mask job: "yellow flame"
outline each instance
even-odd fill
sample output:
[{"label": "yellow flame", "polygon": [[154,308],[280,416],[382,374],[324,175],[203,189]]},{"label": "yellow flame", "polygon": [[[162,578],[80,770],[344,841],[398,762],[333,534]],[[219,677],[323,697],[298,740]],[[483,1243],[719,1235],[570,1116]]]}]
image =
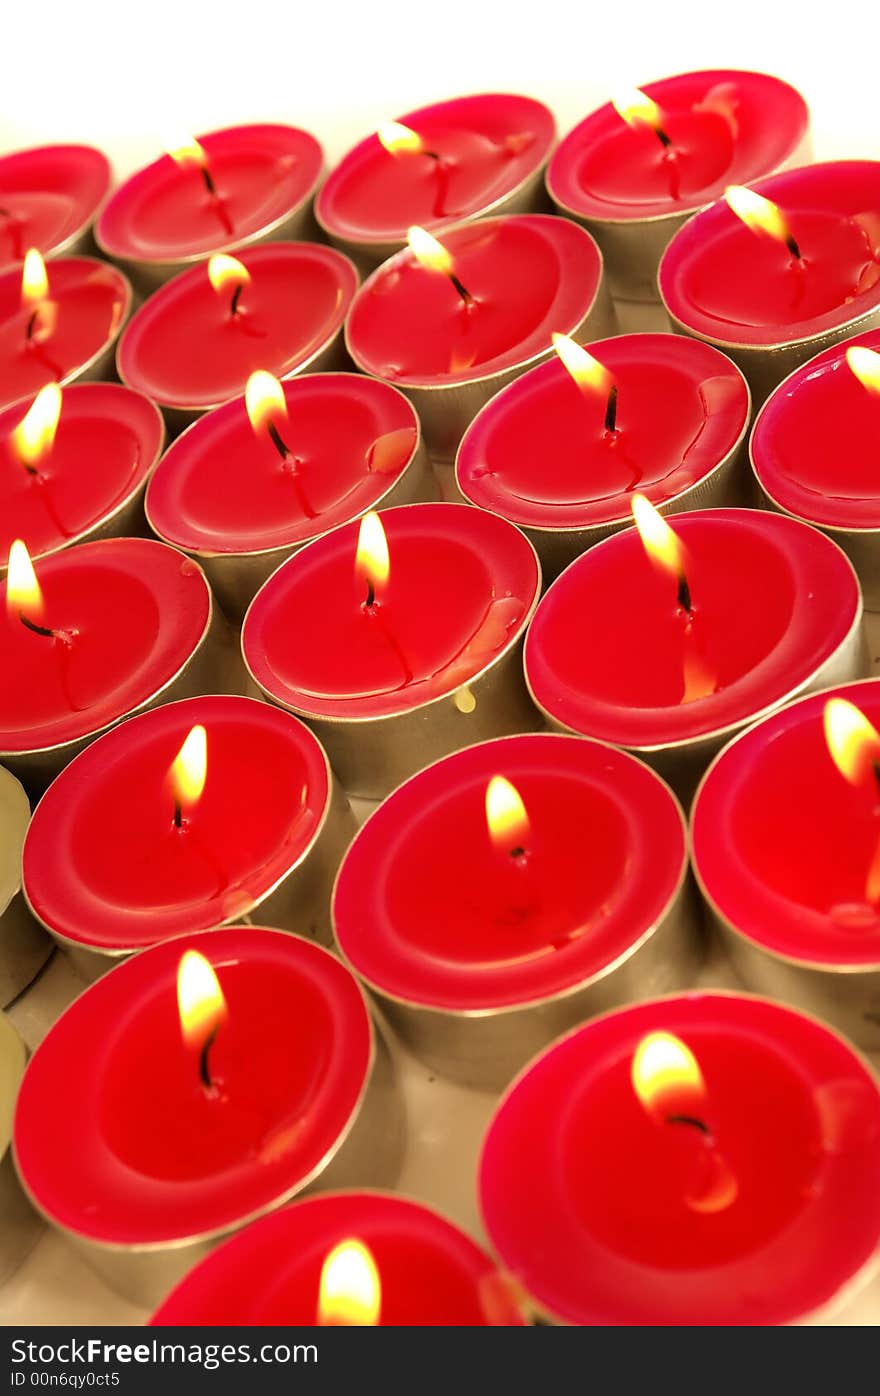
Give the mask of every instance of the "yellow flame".
[{"label": "yellow flame", "polygon": [[607,396],[614,382],[613,377],[608,369],[568,336],[554,332],[551,337],[554,349],[565,367],[580,389],[589,393],[601,393],[603,397]]},{"label": "yellow flame", "polygon": [[179,165],[183,166],[195,164],[202,168],[207,166],[207,155],[203,148],[195,138],[185,137],[179,145],[168,149],[169,156]]},{"label": "yellow flame", "polygon": [[840,773],[853,784],[858,784],[868,772],[872,763],[880,760],[880,735],[871,723],[857,707],[845,699],[833,698],[826,703],[824,711],[824,734],[831,756]]},{"label": "yellow flame", "polygon": [[245,393],[246,410],[252,427],[256,433],[281,420],[286,421],[288,416],[286,400],[280,381],[267,371],[257,369],[250,376],[247,382]]},{"label": "yellow flame", "polygon": [[497,775],[492,777],[488,783],[485,794],[486,821],[491,839],[497,849],[506,852],[525,846],[529,836],[530,828],[528,816],[522,799],[514,785],[503,776]]},{"label": "yellow flame", "polygon": [[782,243],[787,243],[791,236],[785,217],[777,205],[754,191],[742,186],[730,186],[725,190],[724,198],[735,215],[752,230],[766,233]]},{"label": "yellow flame", "polygon": [[880,354],[864,346],[852,346],[846,350],[846,361],[851,371],[863,386],[873,393],[880,394]]},{"label": "yellow flame", "polygon": [[321,1271],[318,1308],[318,1321],[319,1325],[374,1326],[378,1324],[381,1307],[381,1284],[374,1258],[366,1245],[358,1239],[347,1239],[340,1243],[327,1255]]},{"label": "yellow flame", "polygon": [[633,494],[631,505],[634,521],[644,546],[650,557],[659,562],[675,576],[680,578],[684,572],[684,549],[678,537],[651,503],[642,494]]},{"label": "yellow flame", "polygon": [[29,618],[39,618],[43,613],[43,597],[27,547],[21,539],[15,539],[11,545],[8,558],[7,585],[7,606],[10,612],[26,613]]},{"label": "yellow flame", "polygon": [[697,1097],[704,1099],[707,1092],[698,1061],[685,1043],[670,1033],[659,1031],[647,1034],[641,1041],[634,1054],[631,1069],[632,1084],[640,1103],[651,1113],[664,1113],[682,1092],[687,1092],[691,1099]]},{"label": "yellow flame", "polygon": [[204,789],[207,771],[207,740],[205,726],[198,724],[191,729],[172,764],[170,775],[176,799],[181,806],[190,808],[197,803]]},{"label": "yellow flame", "polygon": [[419,135],[404,124],[395,121],[391,121],[380,126],[377,132],[377,136],[384,149],[393,155],[403,152],[420,152],[423,148],[423,142]]},{"label": "yellow flame", "polygon": [[414,256],[423,267],[449,275],[454,272],[453,258],[447,249],[427,231],[417,225],[413,225],[407,231],[407,242]]},{"label": "yellow flame", "polygon": [[376,512],[372,511],[364,515],[360,524],[356,555],[356,574],[366,581],[377,594],[387,581],[390,570],[390,564],[387,540],[381,520]]},{"label": "yellow flame", "polygon": [[62,392],[58,385],[52,381],[41,388],[28,411],[11,434],[12,447],[18,459],[25,465],[35,466],[50,452],[56,433],[62,405]]},{"label": "yellow flame", "polygon": [[612,99],[611,104],[624,121],[633,127],[639,123],[647,124],[655,130],[662,125],[662,113],[657,104],[641,90],[634,88]]},{"label": "yellow flame", "polygon": [[245,266],[236,258],[226,254],[221,253],[210,256],[207,269],[209,279],[214,290],[219,293],[226,290],[247,285],[251,279],[250,274]]},{"label": "yellow flame", "polygon": [[187,1047],[199,1052],[225,1019],[227,1012],[226,1001],[213,967],[199,952],[189,950],[184,953],[179,963],[177,981],[177,999],[182,1035]]},{"label": "yellow flame", "polygon": [[27,305],[37,305],[47,298],[49,289],[48,277],[44,261],[39,251],[30,247],[25,256],[22,271],[22,302]]}]

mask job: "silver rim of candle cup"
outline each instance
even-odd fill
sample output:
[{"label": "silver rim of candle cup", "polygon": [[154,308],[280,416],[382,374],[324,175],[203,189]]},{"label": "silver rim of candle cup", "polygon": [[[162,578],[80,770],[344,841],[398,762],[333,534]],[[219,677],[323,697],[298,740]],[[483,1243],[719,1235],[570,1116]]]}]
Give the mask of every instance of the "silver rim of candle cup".
[{"label": "silver rim of candle cup", "polygon": [[[160,1241],[118,1242],[99,1239],[57,1220],[33,1195],[18,1160],[13,1137],[9,1146],[22,1190],[36,1213],[67,1238],[114,1290],[145,1305],[157,1302],[199,1261],[220,1242],[309,1191],[337,1190],[331,1177],[325,1189],[323,1181],[334,1167],[340,1175],[354,1164],[356,1173],[362,1152],[366,1171],[396,1166],[401,1145],[402,1105],[387,1046],[358,978],[352,976],[368,1025],[370,1050],[358,1096],[331,1146],[311,1169],[255,1210],[208,1230]],[[365,1149],[356,1127],[363,1121],[369,1103],[376,1125],[383,1106],[392,1117],[392,1130],[376,1131],[377,1139],[366,1141],[386,1150],[382,1158]],[[330,950],[291,932],[260,926],[260,932],[304,941],[309,947],[338,960]],[[55,1022],[60,1022],[91,990],[87,985]],[[151,1259],[168,1262],[155,1274],[140,1274],[142,1268],[149,1267]],[[192,943],[208,931],[188,934],[171,939]],[[348,1143],[352,1157],[339,1157]],[[124,971],[121,963],[108,972]]]},{"label": "silver rim of candle cup", "polygon": [[[466,432],[456,452],[454,475],[456,488],[467,503],[506,519],[526,534],[538,552],[547,580],[555,580],[562,570],[596,543],[632,525],[632,515],[588,525],[554,526],[520,522],[512,518],[499,507],[491,508],[474,500],[463,487],[460,470],[462,452],[468,433]],[[746,410],[742,428],[725,454],[697,480],[655,506],[661,514],[674,514],[707,508],[736,507],[743,504],[745,491],[737,471],[750,430],[752,407],[751,389],[741,369],[723,354],[739,379],[746,393]],[[502,389],[487,402],[474,419],[472,427],[490,406],[496,405]]]},{"label": "silver rim of candle cup", "polygon": [[[478,700],[469,713],[455,708],[456,718],[467,722],[480,707],[480,698],[473,691],[514,656],[522,644],[541,597],[542,575],[540,560],[532,542],[514,525],[505,520],[506,525],[517,532],[530,549],[535,565],[535,592],[514,632],[486,664],[447,690],[414,706],[395,712],[368,716],[326,715],[295,706],[262,685],[251,669],[245,649],[245,633],[250,613],[262,591],[291,559],[283,562],[262,586],[246,610],[241,633],[241,654],[248,676],[267,700],[298,717],[310,727],[327,750],[348,794],[365,798],[382,796],[427,764],[471,744],[466,739],[449,746],[446,731],[432,731],[430,716],[454,707],[457,694],[468,692]],[[370,784],[362,789],[346,778],[344,753],[353,740],[362,763],[365,752],[396,731],[407,751],[401,765],[406,768],[402,775],[395,769],[390,772],[391,783]],[[509,701],[517,724],[527,722],[532,706],[523,684],[521,695],[511,690],[504,695]],[[424,501],[398,507],[409,509],[436,508],[436,502]],[[444,509],[473,510],[470,504],[443,502]],[[321,543],[326,534],[305,544],[296,552],[298,558],[305,549]],[[492,711],[497,718],[500,707],[497,697],[492,695]],[[511,735],[525,731],[523,726],[507,729]],[[540,721],[536,712],[534,722]]]},{"label": "silver rim of candle cup", "polygon": [[[533,1052],[538,1056],[555,1037],[587,1019],[603,1016],[630,1002],[627,983],[612,981],[651,944],[662,939],[657,968],[665,972],[671,963],[685,981],[679,992],[684,992],[701,957],[695,899],[690,895],[687,820],[678,797],[660,775],[646,768],[663,787],[679,819],[682,833],[681,869],[676,884],[659,913],[607,964],[564,988],[521,1002],[482,1007],[448,1008],[393,993],[363,972],[349,956],[336,936],[336,897],[346,858],[336,874],[331,902],[335,947],[341,959],[377,1000],[381,1008],[415,1056],[448,1077],[484,1087],[502,1089]],[[572,734],[547,733],[515,734],[488,740],[493,745],[527,736],[572,741],[584,740]],[[387,799],[448,758],[440,758],[400,783]],[[372,811],[351,843],[353,848],[378,812]],[[620,752],[608,742],[591,738],[596,746]],[[528,1036],[522,1031],[531,1021],[532,1031]],[[535,1047],[535,1039],[543,1041],[545,1047]],[[475,743],[466,750],[489,743]]]},{"label": "silver rim of candle cup", "polygon": [[[378,498],[366,508],[303,539],[266,548],[214,553],[169,541],[151,519],[148,497],[143,505],[147,524],[157,538],[193,558],[205,572],[214,591],[227,613],[241,618],[256,592],[280,565],[304,546],[336,527],[344,526],[370,511],[418,501],[426,496],[433,486],[433,477],[418,415],[406,396],[390,384],[384,383],[407,405],[415,431],[415,441],[406,463],[398,475]],[[336,378],[363,377],[335,369],[322,376]],[[178,442],[187,436],[201,418],[202,413],[181,432]],[[245,605],[241,607],[235,594],[240,590],[248,592]]]},{"label": "silver rim of candle cup", "polygon": [[[287,915],[302,902],[301,918],[305,920],[314,912],[315,888],[302,887],[307,862],[326,842],[330,862],[335,865],[337,848],[341,859],[356,827],[347,799],[332,770],[325,750],[319,739],[307,728],[308,735],[316,744],[322,761],[327,783],[326,795],[320,817],[308,843],[291,863],[260,895],[220,920],[190,931],[176,931],[153,942],[128,946],[106,946],[69,936],[43,919],[31,903],[26,884],[22,879],[21,893],[33,918],[64,951],[90,982],[130,957],[156,945],[188,935],[197,935],[245,924],[256,913]],[[202,702],[204,696],[229,696],[262,709],[263,700],[245,695],[195,695],[177,701],[179,706]],[[328,913],[325,919],[329,927],[329,891],[335,872],[326,877],[324,867],[308,869],[321,885],[327,884]],[[270,928],[327,948],[321,941],[300,931],[289,931],[280,926]],[[72,759],[70,765],[86,754],[83,750]]]},{"label": "silver rim of candle cup", "polygon": [[[745,990],[715,988],[706,986],[686,993],[676,991],[607,1010],[561,1034],[529,1060],[503,1090],[482,1133],[477,1160],[477,1208],[488,1252],[499,1270],[512,1274],[523,1289],[526,1300],[536,1316],[553,1326],[577,1326],[545,1307],[527,1288],[524,1280],[508,1264],[497,1248],[482,1205],[481,1168],[485,1144],[497,1118],[514,1092],[545,1055],[587,1028],[628,1009],[659,1005],[684,998],[724,998],[757,1002],[798,1015],[835,1038],[864,1069],[876,1092],[880,1094],[880,1075],[864,1052],[836,1028],[814,1013],[786,1004],[782,1005],[766,995]],[[822,1304],[788,1321],[784,1326],[802,1326],[821,1323],[839,1312],[880,1273],[880,1238],[873,1252],[859,1268],[843,1282],[831,1297]]]}]

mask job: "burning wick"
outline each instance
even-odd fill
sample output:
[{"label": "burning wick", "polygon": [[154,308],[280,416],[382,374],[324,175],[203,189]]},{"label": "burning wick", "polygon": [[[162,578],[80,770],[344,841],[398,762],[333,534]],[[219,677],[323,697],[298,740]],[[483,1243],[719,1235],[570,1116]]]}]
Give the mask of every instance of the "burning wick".
[{"label": "burning wick", "polygon": [[767,234],[785,245],[796,262],[803,263],[799,245],[791,233],[784,215],[776,204],[744,186],[730,186],[725,190],[724,198],[735,215],[753,231]]},{"label": "burning wick", "polygon": [[441,157],[438,153],[425,147],[420,136],[410,128],[403,124],[395,121],[391,121],[382,125],[377,131],[377,138],[387,152],[395,156],[402,154],[415,153],[421,154],[435,161],[439,161]]},{"label": "burning wick", "polygon": [[472,310],[474,303],[473,298],[456,274],[452,256],[442,244],[423,228],[415,225],[408,228],[407,241],[410,249],[418,262],[427,269],[440,272],[448,278],[461,298],[466,308]]},{"label": "burning wick", "polygon": [[684,567],[684,550],[676,535],[652,504],[642,494],[634,494],[631,505],[633,517],[643,543],[650,556],[661,562],[677,579],[677,604],[692,621],[694,613],[690,588]]},{"label": "burning wick", "polygon": [[207,750],[206,729],[199,723],[191,729],[171,766],[170,777],[174,793],[174,827],[181,830],[184,823],[184,808],[192,808],[198,801],[204,789],[207,769]]},{"label": "burning wick", "polygon": [[669,149],[672,145],[672,141],[662,124],[662,116],[659,106],[643,92],[637,88],[612,100],[612,106],[628,125],[635,127],[641,124],[649,126],[664,148]]},{"label": "burning wick", "polygon": [[22,271],[22,304],[31,307],[31,313],[26,324],[26,339],[28,343],[32,342],[40,321],[41,310],[48,309],[48,278],[44,261],[38,250],[30,247],[25,256]]},{"label": "burning wick", "polygon": [[486,820],[490,837],[495,848],[504,853],[521,865],[527,857],[527,848],[530,832],[530,822],[522,799],[514,785],[503,776],[497,775],[491,778],[486,788],[485,797]]},{"label": "burning wick", "polygon": [[213,200],[218,198],[217,189],[209,165],[206,152],[197,140],[190,138],[177,147],[168,151],[169,155],[180,166],[194,165],[198,168],[207,191]]},{"label": "burning wick", "polygon": [[244,287],[250,283],[250,274],[244,265],[234,257],[222,253],[211,256],[208,262],[208,276],[214,290],[219,294],[233,287],[230,305],[230,316],[235,317],[239,312],[239,300]]},{"label": "burning wick", "polygon": [[848,367],[864,388],[874,395],[880,395],[880,354],[873,350],[864,346],[855,345],[846,349],[845,356]]},{"label": "burning wick", "polygon": [[368,1247],[358,1239],[350,1238],[341,1242],[331,1250],[324,1261],[320,1276],[317,1320],[318,1326],[376,1326],[379,1322],[381,1307],[381,1284],[376,1263]]},{"label": "burning wick", "polygon": [[551,336],[554,348],[564,366],[588,400],[598,394],[604,395],[606,403],[604,424],[606,432],[613,436],[617,434],[618,387],[609,371],[597,360],[568,336],[554,332]]},{"label": "burning wick", "polygon": [[[844,699],[832,698],[826,703],[824,711],[824,734],[831,757],[840,774],[852,785],[858,787],[872,776],[875,789],[874,815],[880,814],[880,735],[868,719],[856,706]],[[864,894],[866,901],[875,906],[880,900],[880,840],[879,840],[868,870]]]},{"label": "burning wick", "polygon": [[62,393],[57,383],[48,383],[38,392],[31,406],[11,434],[11,442],[14,453],[25,470],[33,476],[39,476],[38,464],[51,450],[60,416],[62,401]]},{"label": "burning wick", "polygon": [[186,1046],[199,1054],[199,1075],[206,1094],[216,1094],[210,1070],[209,1056],[220,1029],[227,1016],[226,1002],[214,970],[208,961],[198,952],[190,950],[184,953],[179,964],[177,980],[177,996],[182,1035]]},{"label": "burning wick", "polygon": [[10,612],[16,612],[19,620],[24,627],[36,635],[53,639],[58,638],[58,632],[41,624],[24,613],[26,609],[42,618],[44,606],[43,597],[27,547],[21,539],[15,539],[11,545],[8,558],[7,583],[7,607]]},{"label": "burning wick", "polygon": [[287,418],[287,406],[281,384],[273,375],[264,370],[256,370],[250,376],[247,382],[245,396],[246,411],[255,433],[263,427],[282,460],[286,462],[291,458],[291,454],[278,429],[274,417]]},{"label": "burning wick", "polygon": [[387,582],[390,570],[390,562],[387,541],[381,521],[377,513],[371,511],[364,515],[360,525],[356,557],[356,569],[366,582],[367,592],[364,605],[367,610],[373,610],[377,603],[377,588],[382,588]]}]

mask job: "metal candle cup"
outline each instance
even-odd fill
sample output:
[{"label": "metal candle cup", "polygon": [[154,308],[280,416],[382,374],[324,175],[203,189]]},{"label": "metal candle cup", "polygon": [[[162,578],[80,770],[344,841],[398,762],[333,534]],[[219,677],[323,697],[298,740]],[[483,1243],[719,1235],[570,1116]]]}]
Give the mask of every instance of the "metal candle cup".
[{"label": "metal candle cup", "polygon": [[488,216],[544,211],[548,206],[542,177],[555,135],[555,120],[544,104],[524,96],[494,93],[465,96],[410,111],[388,127],[390,150],[385,146],[386,133],[369,135],[348,152],[330,174],[316,197],[315,216],[330,241],[348,253],[363,270],[370,270],[405,246],[407,229],[415,223],[436,233],[441,229]]},{"label": "metal candle cup", "polygon": [[442,271],[422,266],[408,247],[375,270],[356,294],[346,324],[346,344],[358,369],[394,384],[410,398],[419,415],[432,460],[451,463],[467,425],[493,394],[552,352],[551,333],[559,330],[580,339],[598,338],[615,330],[614,312],[603,280],[601,255],[589,234],[567,221],[543,215],[513,215],[455,228],[443,234],[442,247],[451,257],[459,287]]},{"label": "metal candle cup", "polygon": [[690,220],[669,245],[659,268],[660,294],[674,331],[709,341],[729,355],[745,374],[757,405],[792,371],[823,349],[880,324],[880,161],[838,161],[804,167],[758,180],[751,190],[779,208],[790,234],[790,243],[771,233],[753,230],[722,200]]},{"label": "metal candle cup", "polygon": [[869,775],[866,785],[855,790],[834,766],[823,731],[823,712],[829,697],[845,698],[875,724],[880,723],[880,681],[869,679],[805,697],[746,731],[721,752],[703,778],[694,803],[691,838],[695,873],[711,918],[743,983],[824,1018],[865,1049],[880,1049],[880,919],[866,889],[877,842],[875,795]]},{"label": "metal candle cup", "polygon": [[[373,995],[410,1050],[433,1070],[482,1088],[501,1089],[533,1054],[574,1024],[638,996],[688,986],[701,956],[682,811],[673,794],[648,767],[606,744],[546,733],[508,737],[467,748],[417,773],[371,815],[346,854],[333,893],[334,930],[341,953]],[[525,809],[514,828],[487,827],[487,787],[496,777],[509,784]]]},{"label": "metal candle cup", "polygon": [[0,1012],[0,1282],[5,1282],[34,1244],[40,1232],[40,1223],[20,1185],[14,1165],[11,1145],[12,1125],[16,1102],[27,1059],[25,1047],[7,1016]]},{"label": "metal candle cup", "polygon": [[[141,714],[98,739],[59,776],[42,799],[24,846],[23,887],[30,909],[89,980],[107,971],[119,960],[170,937],[210,930],[257,916],[264,922],[330,943],[330,893],[341,858],[355,830],[354,819],[317,739],[305,726],[285,712],[254,699],[229,696],[197,697]],[[206,733],[207,763],[204,790],[196,796],[181,825],[175,827],[175,796],[169,785],[169,771],[188,734],[199,724]]]},{"label": "metal candle cup", "polygon": [[808,110],[800,93],[774,76],[733,70],[713,70],[680,75],[648,84],[642,92],[632,94],[633,108],[622,113],[609,102],[588,116],[563,139],[552,158],[547,175],[547,189],[560,212],[587,227],[602,249],[612,295],[624,301],[657,301],[657,269],[669,241],[695,211],[714,202],[729,184],[742,184],[809,158]]},{"label": "metal candle cup", "polygon": [[235,251],[269,240],[296,240],[310,237],[314,229],[312,203],[324,160],[319,143],[307,132],[283,125],[257,124],[218,130],[202,136],[174,156],[165,154],[130,177],[114,192],[97,221],[95,236],[102,253],[126,268],[140,291],[147,294],[175,275],[214,253]]},{"label": "metal candle cup", "polygon": [[77,145],[54,145],[16,151],[0,158],[0,270],[21,263],[28,249],[35,246],[45,257],[73,256],[94,251],[92,229],[95,217],[108,192],[111,181],[111,168],[105,156],[93,147]]},{"label": "metal candle cup", "polygon": [[[58,1020],[31,1059],[19,1093],[14,1126],[15,1163],[24,1188],[34,1205],[110,1286],[133,1302],[154,1307],[189,1269],[229,1235],[298,1195],[352,1185],[394,1183],[403,1133],[402,1111],[387,1052],[355,979],[327,950],[289,934],[258,927],[240,927],[183,937],[138,954],[87,989]],[[225,1013],[203,1058],[182,1036],[175,991],[181,957],[194,950],[211,966],[225,1005]]]},{"label": "metal candle cup", "polygon": [[0,767],[0,1006],[7,1006],[33,980],[51,953],[52,945],[30,913],[21,889],[21,853],[31,816],[29,801],[21,785],[10,772]]},{"label": "metal candle cup", "polygon": [[387,535],[388,571],[379,593],[358,568],[359,527],[347,524],[302,548],[270,578],[252,602],[241,633],[245,665],[266,696],[304,719],[319,737],[347,792],[372,798],[384,795],[427,763],[475,741],[534,728],[539,722],[521,679],[521,643],[540,591],[540,567],[534,549],[521,533],[505,521],[465,505],[423,503],[386,510],[380,517]]}]

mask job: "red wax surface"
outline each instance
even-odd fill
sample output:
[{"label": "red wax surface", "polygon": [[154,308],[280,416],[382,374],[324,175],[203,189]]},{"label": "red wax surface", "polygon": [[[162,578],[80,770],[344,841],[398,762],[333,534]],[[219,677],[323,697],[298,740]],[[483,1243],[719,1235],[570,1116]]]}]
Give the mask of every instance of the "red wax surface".
[{"label": "red wax surface", "polygon": [[857,379],[846,362],[846,348],[856,344],[880,351],[880,330],[873,330],[826,350],[793,373],[769,398],[757,419],[750,446],[755,472],[764,489],[783,509],[824,527],[854,529],[880,529],[880,479],[877,472],[876,442],[880,425],[880,398]]},{"label": "red wax surface", "polygon": [[230,313],[232,290],[215,291],[208,278],[207,265],[201,264],[180,274],[153,294],[136,313],[120,340],[116,358],[122,380],[165,405],[206,409],[243,393],[251,372],[263,368],[281,379],[304,368],[340,329],[357,285],[357,274],[350,260],[332,248],[306,243],[267,243],[243,250],[237,257],[253,278],[241,291],[238,314]]},{"label": "red wax surface", "polygon": [[316,218],[331,235],[362,243],[403,241],[411,224],[433,229],[474,216],[505,199],[544,163],[556,134],[553,114],[542,104],[528,97],[506,94],[479,94],[437,103],[410,112],[398,119],[422,138],[426,152],[389,153],[374,132],[349,151],[326,180],[315,202]]},{"label": "red wax surface", "polygon": [[30,407],[30,400],[0,412],[0,565],[4,571],[10,543],[22,537],[32,558],[50,553],[78,539],[114,513],[137,491],[156,462],[164,439],[164,424],[156,405],[142,395],[115,383],[80,383],[65,389],[57,432],[49,453],[36,466],[36,476],[23,466],[13,447],[12,434]]},{"label": "red wax surface", "polygon": [[[179,547],[207,554],[264,551],[304,541],[373,509],[410,462],[418,443],[418,418],[405,396],[386,384],[351,373],[311,374],[282,384],[289,417],[278,416],[277,425],[295,467],[281,459],[266,430],[254,433],[242,397],[197,420],[169,449],[150,482],[145,506],[153,529]],[[218,489],[218,467],[222,469],[222,489]]]},{"label": "red wax surface", "polygon": [[499,373],[545,354],[551,347],[551,332],[572,333],[592,308],[603,270],[597,247],[585,230],[566,220],[542,215],[520,215],[487,220],[446,232],[441,241],[454,258],[455,272],[474,301],[469,309],[445,274],[420,265],[407,247],[373,272],[355,298],[346,328],[348,348],[359,368],[375,376],[413,386],[464,381]]},{"label": "red wax surface", "polygon": [[808,697],[782,710],[732,744],[713,765],[698,794],[693,813],[693,850],[698,876],[711,902],[736,929],[774,953],[806,963],[880,968],[880,911],[867,894],[868,877],[880,843],[880,811],[869,765],[859,785],[850,784],[833,764],[824,735],[823,714],[829,696],[845,697],[880,727],[880,681],[866,680]]},{"label": "red wax surface", "polygon": [[759,180],[753,188],[780,207],[803,256],[799,264],[785,244],[771,236],[748,228],[722,200],[692,219],[672,240],[660,265],[659,282],[662,298],[670,313],[691,332],[734,345],[764,346],[806,339],[836,330],[880,306],[880,161],[841,161],[809,166]]},{"label": "red wax surface", "polygon": [[522,534],[506,521],[465,505],[441,503],[404,506],[382,512],[390,559],[390,576],[372,608],[366,608],[366,586],[355,573],[359,524],[344,525],[305,547],[280,567],[257,594],[245,618],[241,639],[245,661],[256,681],[279,702],[307,714],[366,719],[403,712],[454,692],[495,660],[515,642],[536,603],[541,577],[534,551]]},{"label": "red wax surface", "polygon": [[[552,1046],[523,1074],[503,1098],[484,1143],[479,1176],[481,1207],[488,1235],[504,1266],[552,1313],[578,1325],[770,1325],[795,1320],[824,1304],[875,1255],[880,1235],[880,1092],[869,1070],[843,1040],[815,1022],[769,1001],[734,995],[697,994],[640,1004],[593,1021]],[[696,1057],[705,1083],[705,1097],[696,1106],[692,1091],[667,1090],[659,1113],[649,1113],[635,1093],[631,1077],[633,1055],[645,1035],[656,1031],[675,1034]],[[713,1195],[713,1175],[725,1172],[736,1188],[727,1206],[700,1209]],[[701,1118],[711,1134],[667,1120],[680,1111]]]},{"label": "red wax surface", "polygon": [[86,543],[44,559],[36,568],[44,600],[42,624],[61,633],[51,638],[32,633],[6,605],[6,579],[0,590],[0,727],[0,752],[23,752],[53,747],[96,732],[140,706],[174,678],[199,644],[207,628],[211,611],[210,592],[202,570],[175,550],[152,540],[125,538]]},{"label": "red wax surface", "polygon": [[22,303],[20,267],[0,275],[0,409],[24,397],[33,397],[48,381],[63,383],[86,367],[113,339],[128,310],[131,300],[130,286],[120,272],[109,264],[85,257],[58,258],[47,265],[49,299],[55,306],[55,325],[45,337],[34,336],[29,342],[26,331],[34,309]]},{"label": "red wax surface", "polygon": [[[720,731],[750,719],[796,692],[834,652],[853,628],[861,612],[860,592],[852,566],[837,546],[819,532],[782,515],[750,510],[708,510],[678,515],[671,525],[685,549],[694,620],[678,607],[676,578],[649,558],[635,528],[610,537],[577,559],[548,590],[535,615],[525,646],[526,678],[538,705],[560,723],[582,733],[626,746],[648,748]],[[687,669],[707,675],[704,695],[684,701]]]},{"label": "red wax surface", "polygon": [[[246,926],[178,938],[133,957],[90,987],[59,1019],[32,1058],[18,1097],[13,1139],[18,1168],[30,1196],[55,1222],[98,1241],[149,1244],[215,1233],[259,1214],[298,1191],[338,1144],[359,1105],[373,1054],[369,1015],[354,977],[326,950],[285,932]],[[218,1092],[209,1097],[199,1080],[199,1052],[184,1045],[177,1009],[176,980],[181,955],[196,949],[215,969],[229,1012],[210,1051],[210,1071]]]},{"label": "red wax surface", "polygon": [[[146,262],[174,261],[202,256],[226,248],[235,248],[280,223],[312,192],[321,171],[322,153],[319,143],[307,132],[283,125],[252,125],[225,129],[199,136],[216,190],[216,198],[211,198],[198,165],[190,162],[181,166],[167,153],[133,175],[114,194],[102,212],[95,228],[100,247],[111,256]],[[230,57],[234,64],[234,41]]]},{"label": "red wax surface", "polygon": [[[180,933],[206,929],[250,911],[308,852],[327,812],[329,787],[326,757],[314,736],[291,715],[257,700],[231,696],[204,696],[161,706],[107,733],[70,764],[50,787],[29,827],[22,873],[29,903],[44,924],[73,941],[104,949],[141,948]],[[199,722],[207,731],[208,769],[204,793],[177,830],[169,769],[190,730]]]},{"label": "red wax surface", "polygon": [[629,518],[632,491],[637,490],[658,506],[693,486],[725,458],[741,438],[749,418],[749,393],[741,373],[723,354],[702,342],[668,334],[632,334],[592,343],[588,352],[609,370],[618,389],[616,433],[604,428],[608,390],[581,390],[556,355],[499,392],[478,415],[464,437],[455,463],[458,483],[468,500],[525,526],[551,529],[584,527]]},{"label": "red wax surface", "polygon": [[720,197],[728,185],[748,183],[778,167],[792,156],[808,130],[808,108],[798,92],[780,79],[765,74],[732,70],[712,70],[680,75],[645,85],[641,88],[662,110],[662,126],[673,144],[668,152],[651,127],[641,122],[631,127],[609,102],[588,116],[562,140],[551,160],[547,177],[548,191],[558,204],[582,216],[616,222],[657,218],[700,207]]},{"label": "red wax surface", "polygon": [[[599,974],[628,953],[661,918],[682,882],[686,860],[683,817],[673,796],[656,775],[629,755],[601,744],[561,735],[531,734],[481,743],[435,764],[412,778],[379,807],[352,844],[341,867],[334,896],[334,926],[339,947],[361,977],[390,996],[448,1009],[476,1009],[526,1003],[565,991]],[[485,788],[495,774],[511,780],[529,812],[530,831],[519,859],[493,844],[486,825]]]},{"label": "red wax surface", "polygon": [[367,1245],[379,1271],[381,1290],[381,1326],[521,1326],[523,1321],[509,1300],[505,1303],[493,1262],[466,1234],[423,1205],[391,1194],[351,1192],[321,1195],[283,1209],[257,1222],[216,1250],[181,1282],[150,1320],[156,1326],[240,1325],[244,1326],[313,1325],[316,1321],[322,1265],[330,1251],[352,1237]]},{"label": "red wax surface", "polygon": [[109,162],[101,152],[91,147],[78,145],[56,145],[16,151],[0,158],[0,271],[22,262],[29,248],[34,247],[46,256],[78,236],[94,217],[110,186],[111,174]]}]

